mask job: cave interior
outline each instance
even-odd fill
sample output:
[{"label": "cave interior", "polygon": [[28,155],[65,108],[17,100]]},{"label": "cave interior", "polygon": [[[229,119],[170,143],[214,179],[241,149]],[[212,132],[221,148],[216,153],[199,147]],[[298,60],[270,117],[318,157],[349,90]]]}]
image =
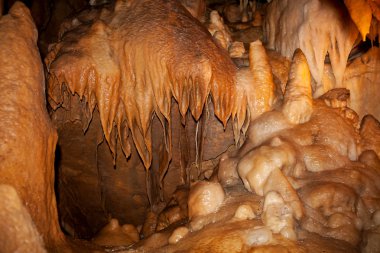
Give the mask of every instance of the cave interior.
[{"label": "cave interior", "polygon": [[0,182],[0,252],[330,252],[380,252],[380,0],[38,0],[20,1],[0,0]]}]

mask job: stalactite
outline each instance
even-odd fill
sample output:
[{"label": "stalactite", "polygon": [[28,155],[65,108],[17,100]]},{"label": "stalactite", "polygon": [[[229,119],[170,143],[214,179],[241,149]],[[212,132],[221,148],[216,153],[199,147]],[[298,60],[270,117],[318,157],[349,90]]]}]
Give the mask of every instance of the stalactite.
[{"label": "stalactite", "polygon": [[327,52],[332,65],[334,75],[338,85],[341,85],[349,54],[357,38],[359,32],[345,7],[343,2],[338,1],[318,0],[303,0],[297,1],[275,0],[269,4],[265,22],[264,31],[268,44],[269,48],[276,50],[290,59],[295,49],[300,48],[304,53],[310,67],[310,71],[317,84],[321,83],[323,75],[324,63]]},{"label": "stalactite", "polygon": [[113,11],[102,11],[90,17],[87,23],[82,23],[79,19],[63,31],[59,43],[53,45],[45,60],[49,71],[48,82],[49,101],[54,109],[64,103],[61,95],[62,87],[66,85],[71,94],[76,93],[88,102],[90,116],[96,104],[98,107],[104,134],[114,156],[116,151],[112,137],[113,126],[117,125],[119,139],[126,157],[130,152],[128,131],[131,135],[146,168],[150,167],[152,157],[151,144],[151,120],[155,112],[163,123],[166,134],[166,142],[170,148],[170,114],[171,96],[177,100],[183,117],[189,109],[196,120],[200,118],[207,96],[211,95],[217,117],[226,125],[235,104],[235,75],[236,69],[226,53],[214,43],[207,31],[198,23],[175,1],[145,1],[126,3],[117,0]]},{"label": "stalactite", "polygon": [[371,24],[372,16],[372,11],[369,2],[371,1],[363,0],[344,0],[344,4],[345,4],[349,12],[351,17],[361,34],[363,41],[365,40],[366,36],[369,32]]}]

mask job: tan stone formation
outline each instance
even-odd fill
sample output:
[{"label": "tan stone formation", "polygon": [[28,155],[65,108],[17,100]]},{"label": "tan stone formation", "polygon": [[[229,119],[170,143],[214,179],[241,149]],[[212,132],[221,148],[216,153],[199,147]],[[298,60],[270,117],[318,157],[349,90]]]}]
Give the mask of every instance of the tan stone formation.
[{"label": "tan stone formation", "polygon": [[[226,202],[216,214],[212,214],[208,218],[215,221],[205,226],[200,230],[189,233],[176,244],[169,244],[156,250],[156,252],[253,252],[311,252],[317,248],[321,251],[332,253],[345,251],[346,252],[356,252],[357,250],[342,241],[322,238],[316,234],[310,234],[306,232],[302,232],[300,236],[302,241],[293,241],[286,238],[281,234],[290,235],[289,231],[284,230],[282,234],[272,233],[271,229],[264,225],[260,218],[245,220],[234,220],[233,218],[237,207],[244,203],[249,205],[257,212],[262,214],[262,209],[256,209],[264,203],[258,203],[259,198],[245,191],[239,187],[236,188],[230,188],[226,190]],[[139,250],[144,248],[136,248]]]},{"label": "tan stone formation", "polygon": [[231,45],[232,41],[231,35],[229,29],[224,23],[223,19],[216,10],[212,10],[210,14],[210,23],[208,26],[208,30],[213,37],[214,37],[221,47],[227,50],[228,50]]},{"label": "tan stone formation", "polygon": [[172,244],[178,243],[181,239],[182,239],[189,233],[189,229],[186,227],[179,227],[174,230],[172,235],[169,238],[169,243]]},{"label": "tan stone formation", "polygon": [[313,97],[318,97],[332,89],[339,88],[347,88],[350,92],[350,99],[347,103],[349,107],[353,109],[361,118],[368,114],[372,114],[375,118],[380,118],[380,108],[377,103],[380,99],[380,94],[376,91],[380,83],[380,49],[377,47],[372,47],[366,52],[361,52],[357,54],[355,58],[347,62],[347,66],[343,78],[343,83],[339,84],[336,82],[331,65],[327,63],[324,65],[324,69],[322,83],[313,87]]},{"label": "tan stone formation", "polygon": [[291,67],[290,69],[288,82],[285,89],[284,98],[284,103],[282,108],[282,112],[291,123],[296,124],[304,123],[308,121],[312,113],[312,101],[311,80],[309,68],[305,57],[301,50],[297,49],[294,54]]},{"label": "tan stone formation", "polygon": [[251,206],[246,204],[243,204],[238,207],[235,212],[234,219],[238,220],[242,220],[253,219],[257,217],[253,211]]},{"label": "tan stone formation", "polygon": [[103,246],[129,246],[139,241],[139,234],[137,230],[133,225],[129,224],[120,225],[118,219],[111,219],[107,225],[99,231],[99,232],[93,239],[93,243]]},{"label": "tan stone formation", "polygon": [[372,16],[372,10],[370,4],[371,1],[363,0],[344,0],[344,4],[345,4],[349,12],[352,19],[360,32],[361,35],[363,40],[365,40],[367,34],[369,33],[371,24]]},{"label": "tan stone formation", "polygon": [[267,111],[271,110],[275,100],[275,88],[271,71],[271,67],[264,47],[260,40],[250,43],[249,58],[250,67],[240,68],[237,73],[236,94],[236,101],[237,101],[235,109],[232,114],[235,115],[234,120],[234,131],[235,141],[238,142],[240,137],[240,131],[241,129],[244,136],[249,122],[255,119],[259,115]]},{"label": "tan stone formation", "polygon": [[338,86],[342,84],[344,72],[346,67],[347,59],[359,33],[346,8],[343,1],[313,0],[290,1],[288,0],[273,0],[268,6],[266,18],[264,22],[264,33],[270,49],[274,49],[290,59],[295,50],[299,48],[303,51],[310,67],[310,71],[317,84],[321,83],[323,75],[324,63],[327,52],[331,62],[334,75]]},{"label": "tan stone formation", "polygon": [[59,229],[54,188],[54,156],[57,134],[51,123],[46,109],[44,79],[43,69],[36,43],[37,39],[37,32],[29,11],[22,3],[16,2],[10,10],[8,15],[0,17],[0,88],[0,120],[0,184],[9,184],[17,191],[22,203],[26,208],[45,244],[48,249],[53,248],[64,242],[63,235]]},{"label": "tan stone formation", "polygon": [[[367,35],[370,40],[375,41],[379,32],[379,25],[375,13],[378,13],[378,3],[374,1],[341,1],[343,3],[320,0],[309,0],[307,1],[272,1],[268,8],[264,29],[269,48],[277,50],[283,55],[289,58],[296,48],[301,48],[307,59],[315,84],[313,84],[313,98],[318,97],[334,88],[348,88],[351,92],[351,100],[348,105],[362,117],[367,114],[372,114],[379,118],[380,113],[377,104],[379,97],[375,89],[378,85],[379,51],[377,47],[373,47],[368,51],[350,55],[358,42],[359,30],[363,41]],[[325,64],[325,58],[330,62]],[[304,10],[305,15],[299,13]],[[290,15],[293,19],[287,19]],[[331,23],[336,24],[331,27]]]},{"label": "tan stone formation", "polygon": [[0,232],[1,236],[0,243],[1,252],[6,253],[18,252],[23,253],[25,252],[46,253],[42,239],[35,226],[30,215],[22,203],[17,193],[13,187],[8,185],[0,185]]},{"label": "tan stone formation", "polygon": [[243,57],[243,56],[245,52],[244,44],[243,42],[235,41],[231,44],[231,45],[229,49],[229,54],[231,58],[236,58]]},{"label": "tan stone formation", "polygon": [[[310,80],[303,82],[303,86],[295,87],[295,99],[306,88],[306,98],[313,107],[309,113],[308,119],[302,123],[291,124],[283,112],[288,100],[286,92],[283,107],[276,111],[266,112],[250,123],[247,133],[247,139],[239,151],[232,152],[221,160],[220,169],[234,165],[246,189],[266,198],[270,193],[274,196],[273,204],[264,204],[263,222],[285,238],[295,240],[297,236],[292,216],[300,222],[302,229],[328,237],[346,241],[353,245],[358,245],[361,239],[363,230],[371,229],[373,225],[371,218],[372,213],[380,208],[377,196],[380,190],[376,183],[379,179],[378,168],[378,159],[375,152],[366,152],[359,158],[363,163],[356,162],[362,149],[364,142],[367,150],[375,150],[380,135],[376,134],[379,128],[376,120],[370,116],[365,117],[361,125],[361,136],[359,136],[358,125],[346,107],[349,94],[342,89],[330,92],[318,100],[312,100]],[[307,65],[304,61],[293,61],[291,68],[304,71],[290,71],[289,83],[294,79],[303,81],[308,79],[302,78],[307,70]],[[275,210],[283,207],[289,210],[288,214]],[[296,113],[299,107],[289,109],[289,113]],[[284,218],[275,215],[284,214]]]},{"label": "tan stone formation", "polygon": [[166,228],[172,224],[185,221],[188,217],[188,203],[187,205],[189,191],[188,187],[180,186],[176,190],[172,195],[172,197],[166,206],[164,210],[160,213],[158,217],[156,231],[159,231]]},{"label": "tan stone formation", "polygon": [[375,118],[371,115],[366,115],[363,119],[361,123],[360,130],[360,134],[362,138],[362,149],[363,151],[368,150],[372,150],[376,153],[379,158],[380,156],[380,139],[377,137],[380,136],[380,122]]},{"label": "tan stone formation", "polygon": [[218,211],[220,207],[223,203],[225,196],[224,190],[219,183],[213,182],[199,181],[194,184],[191,188],[189,194],[188,202],[189,218],[193,219],[199,216],[204,216]]}]

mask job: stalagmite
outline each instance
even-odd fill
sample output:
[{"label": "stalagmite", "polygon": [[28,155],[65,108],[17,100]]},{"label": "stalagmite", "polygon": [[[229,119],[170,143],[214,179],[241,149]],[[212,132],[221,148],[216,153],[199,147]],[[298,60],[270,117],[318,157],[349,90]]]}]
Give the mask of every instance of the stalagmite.
[{"label": "stalagmite", "polygon": [[290,69],[288,82],[285,89],[284,102],[282,109],[282,111],[286,117],[291,123],[296,124],[304,123],[308,121],[311,117],[313,104],[312,97],[311,84],[311,80],[309,68],[305,57],[301,50],[297,49],[294,54],[291,67]]},{"label": "stalagmite", "polygon": [[135,243],[139,240],[139,235],[136,228],[133,225],[127,224],[120,226],[118,219],[111,219],[107,225],[103,228],[99,232],[93,240],[94,243],[99,245],[106,246],[128,246]]},{"label": "stalagmite", "polygon": [[[249,54],[250,64],[249,68],[241,68],[237,73],[236,96],[236,101],[234,110],[232,114],[234,121],[234,134],[235,142],[239,143],[241,135],[245,136],[249,123],[257,119],[260,120],[260,116],[271,110],[276,99],[274,91],[275,87],[268,58],[265,49],[260,41],[256,41],[250,44],[250,50]],[[219,180],[224,185],[234,185],[239,181],[236,169],[239,159],[236,157],[230,157],[225,153],[221,158],[218,173]],[[261,131],[257,137],[250,133],[255,130],[248,130],[247,136],[253,141],[246,145],[252,147],[252,142],[259,142],[265,134]],[[241,153],[239,154],[233,154],[238,156],[243,154],[249,150],[243,147],[243,152],[239,151],[231,153]],[[282,122],[277,126],[283,127]],[[272,129],[266,128],[269,132]]]},{"label": "stalagmite", "polygon": [[[260,115],[267,111],[271,110],[275,99],[274,91],[275,89],[271,69],[265,49],[260,41],[255,41],[250,44],[249,59],[250,64],[249,68],[242,68],[237,72],[236,97],[236,106],[233,112],[233,117],[236,117],[236,125],[234,126],[235,136],[235,141],[239,132],[242,128],[245,121],[252,121]],[[246,118],[248,114],[250,118]]]},{"label": "stalagmite", "polygon": [[[362,235],[360,231],[372,229],[371,213],[380,208],[377,196],[380,192],[375,182],[379,180],[378,167],[379,161],[374,151],[378,140],[378,121],[370,116],[366,116],[361,124],[359,137],[358,116],[348,106],[350,94],[346,89],[336,89],[328,92],[316,100],[312,99],[311,92],[310,75],[307,62],[301,51],[297,49],[292,65],[282,107],[277,110],[265,112],[250,123],[246,141],[239,149],[222,156],[219,169],[225,174],[219,173],[222,179],[227,174],[230,180],[234,178],[232,169],[226,170],[227,166],[236,167],[246,189],[265,198],[263,212],[261,216],[265,224],[272,228],[274,233],[279,233],[284,237],[291,240],[297,240],[297,222],[305,230],[327,237],[338,239],[357,246]],[[300,112],[298,106],[289,106],[298,99],[305,102],[305,110]],[[298,115],[291,123],[288,117],[292,113]],[[362,150],[367,150],[358,159],[364,163],[358,163],[357,160]],[[278,210],[284,207],[288,212]],[[375,239],[371,239],[371,246]]]},{"label": "stalagmite", "polygon": [[262,41],[255,41],[250,44],[249,58],[250,64],[250,69],[252,73],[253,79],[253,83],[255,86],[256,97],[249,97],[250,90],[248,89],[244,90],[248,93],[248,103],[250,111],[251,120],[255,119],[259,115],[271,109],[275,99],[274,94],[274,86],[272,72],[266,51],[261,42]]},{"label": "stalagmite", "polygon": [[363,119],[361,123],[360,132],[361,138],[362,136],[362,149],[363,151],[368,150],[372,150],[376,153],[379,158],[380,156],[380,122],[371,115],[366,115]]}]

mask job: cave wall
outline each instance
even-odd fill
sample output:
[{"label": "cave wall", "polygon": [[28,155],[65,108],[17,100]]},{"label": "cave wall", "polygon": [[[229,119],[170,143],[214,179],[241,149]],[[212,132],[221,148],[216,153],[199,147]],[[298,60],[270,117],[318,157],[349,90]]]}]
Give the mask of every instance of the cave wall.
[{"label": "cave wall", "polygon": [[0,82],[0,137],[1,141],[0,148],[0,184],[9,184],[14,187],[22,202],[25,206],[44,241],[47,247],[52,247],[63,242],[63,236],[59,228],[58,221],[54,187],[54,153],[57,140],[57,133],[50,121],[46,108],[43,68],[37,46],[37,31],[29,11],[23,4],[18,2],[13,5],[8,15],[0,17],[0,73],[1,77]]},{"label": "cave wall", "polygon": [[59,136],[58,147],[59,156],[56,165],[58,170],[59,190],[58,198],[59,204],[60,221],[65,231],[73,236],[83,238],[90,238],[112,217],[117,218],[123,223],[142,224],[148,201],[146,196],[145,175],[145,169],[134,147],[130,158],[126,158],[121,149],[120,145],[117,146],[117,156],[114,164],[114,159],[108,145],[104,139],[99,117],[99,113],[95,111],[88,129],[83,132],[80,116],[78,116],[80,101],[79,96],[72,96],[72,110],[68,116],[66,109],[60,108],[52,114],[53,123],[57,126]]},{"label": "cave wall", "polygon": [[[171,200],[173,192],[180,186],[186,185],[188,179],[194,182],[198,177],[198,166],[203,177],[202,171],[215,169],[218,163],[218,157],[234,143],[232,124],[228,122],[226,130],[213,113],[213,107],[211,101],[208,106],[208,115],[207,122],[204,122],[203,115],[200,121],[197,134],[197,124],[190,113],[186,114],[185,124],[181,123],[183,120],[178,108],[178,104],[173,100],[171,111],[173,155],[162,183],[162,203],[160,197],[159,172],[160,150],[165,147],[164,131],[159,120],[155,117],[152,123],[152,141],[153,159],[151,168],[147,171],[134,145],[131,145],[131,154],[127,159],[118,142],[115,161],[112,153],[104,138],[98,111],[95,109],[92,120],[87,130],[83,131],[83,109],[86,105],[85,100],[81,101],[77,95],[69,95],[65,98],[70,100],[71,109],[60,108],[50,113],[54,124],[57,128],[59,137],[57,150],[58,194],[60,221],[64,231],[75,237],[84,238],[92,238],[111,218],[117,218],[122,225],[127,223],[137,225],[143,224],[147,213],[152,207],[158,213]],[[151,207],[148,198],[147,191],[150,187],[155,194]],[[152,176],[152,185],[147,186],[146,172]],[[195,151],[199,150],[198,159]],[[202,142],[202,128],[204,128],[203,137]]]}]

